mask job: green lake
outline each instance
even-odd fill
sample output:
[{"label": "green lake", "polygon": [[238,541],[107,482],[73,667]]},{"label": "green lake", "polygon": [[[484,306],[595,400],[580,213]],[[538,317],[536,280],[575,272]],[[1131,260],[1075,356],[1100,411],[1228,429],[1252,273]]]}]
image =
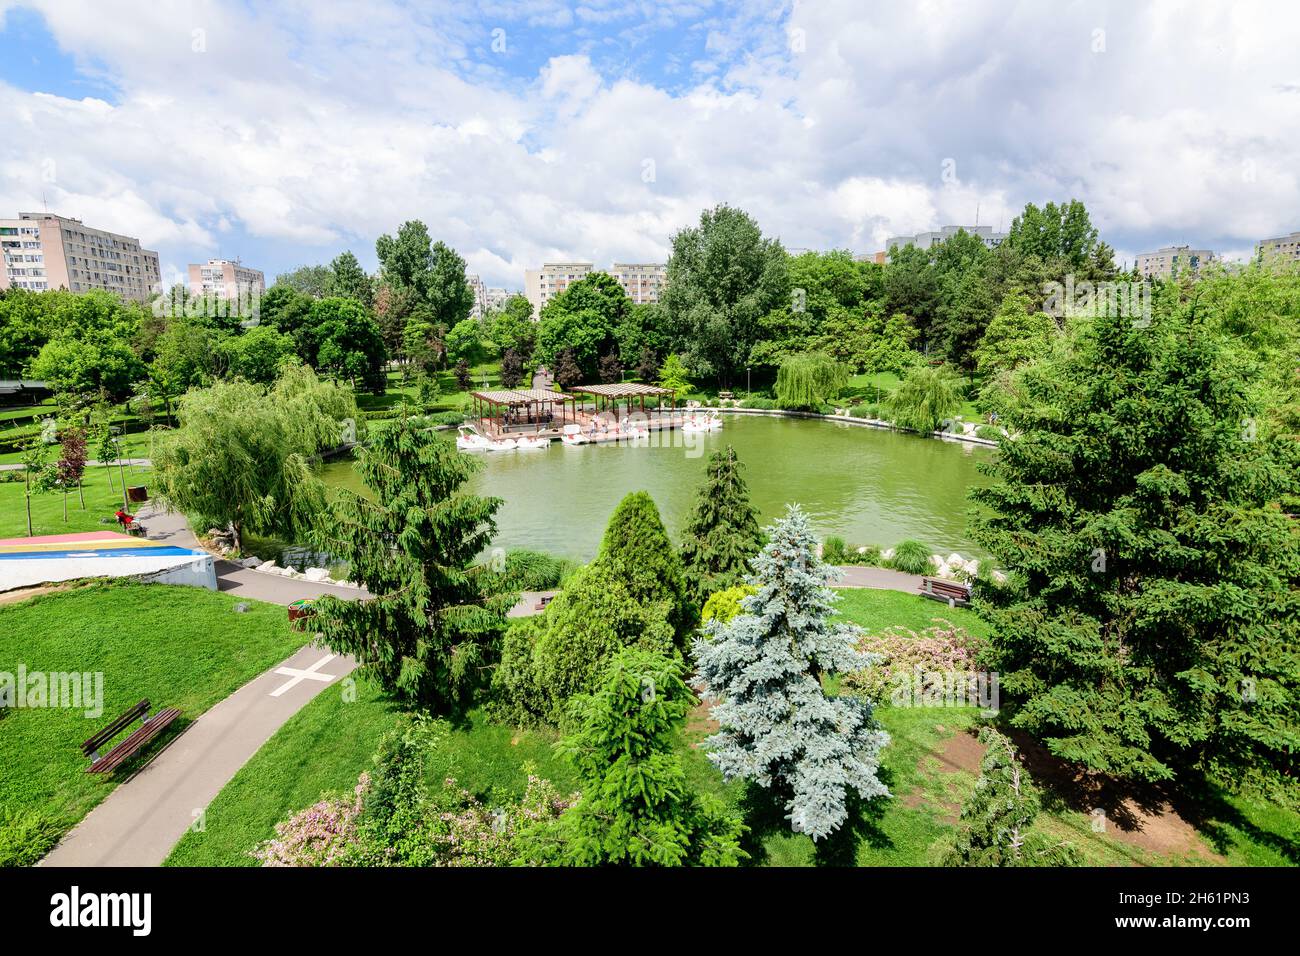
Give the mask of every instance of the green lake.
[{"label": "green lake", "polygon": [[[609,515],[627,492],[645,489],[653,496],[671,533],[676,535],[690,510],[710,453],[728,444],[734,445],[763,525],[779,516],[787,503],[796,502],[810,515],[820,535],[838,535],[851,545],[893,546],[908,538],[919,540],[934,552],[981,555],[966,535],[968,488],[988,482],[975,466],[993,452],[986,447],[830,422],[762,416],[727,415],[722,431],[697,434],[667,432],[651,437],[649,446],[604,444],[569,447],[557,442],[545,450],[477,453],[485,465],[472,482],[474,491],[503,498],[494,546],[531,548],[586,561],[595,555]],[[350,462],[333,462],[323,468],[327,483],[360,492],[362,485]]]}]

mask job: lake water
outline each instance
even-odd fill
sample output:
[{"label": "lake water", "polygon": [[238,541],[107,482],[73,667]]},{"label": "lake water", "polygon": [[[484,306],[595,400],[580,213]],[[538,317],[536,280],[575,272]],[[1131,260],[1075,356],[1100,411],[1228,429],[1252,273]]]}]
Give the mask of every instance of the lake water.
[{"label": "lake water", "polygon": [[[839,535],[851,545],[875,544],[887,548],[912,537],[936,552],[981,555],[967,537],[968,488],[988,482],[975,466],[993,452],[986,447],[822,421],[728,414],[722,431],[701,434],[663,433],[661,446],[588,445],[570,448],[556,441],[548,450],[476,454],[485,465],[472,482],[475,492],[503,498],[494,546],[532,548],[585,561],[594,556],[610,513],[627,492],[649,491],[674,537],[688,516],[710,453],[729,444],[734,445],[762,525],[781,515],[787,503],[798,502],[811,517],[820,535]],[[325,478],[331,485],[363,490],[351,462],[333,462],[324,467]]]}]

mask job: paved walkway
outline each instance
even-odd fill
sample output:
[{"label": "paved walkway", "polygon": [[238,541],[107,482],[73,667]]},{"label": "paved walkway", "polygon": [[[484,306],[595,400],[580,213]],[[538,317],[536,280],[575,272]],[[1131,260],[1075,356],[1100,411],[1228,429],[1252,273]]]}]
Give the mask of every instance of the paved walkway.
[{"label": "paved walkway", "polygon": [[852,565],[838,567],[844,576],[837,581],[832,582],[834,586],[843,587],[886,589],[918,594],[922,590],[923,576],[909,574],[894,570],[876,567]]},{"label": "paved walkway", "polygon": [[[135,458],[121,459],[121,464],[126,467],[134,466],[141,467],[152,467],[151,459]],[[115,461],[107,462],[96,460],[86,460],[86,467],[117,467],[119,463]],[[6,463],[0,464],[0,471],[14,471],[21,470],[26,466],[21,463]]]},{"label": "paved walkway", "polygon": [[[324,648],[306,646],[273,669],[257,677],[201,715],[139,771],[115,789],[71,831],[40,864],[44,866],[155,866],[160,864],[226,783],[291,716],[320,692],[338,692],[331,687],[355,668],[357,662],[347,655],[336,656]],[[329,593],[352,599],[367,596],[365,591],[285,578],[217,561],[219,590],[284,605],[301,598]],[[140,509],[150,537],[192,547],[197,543],[182,516],[155,511]]]}]

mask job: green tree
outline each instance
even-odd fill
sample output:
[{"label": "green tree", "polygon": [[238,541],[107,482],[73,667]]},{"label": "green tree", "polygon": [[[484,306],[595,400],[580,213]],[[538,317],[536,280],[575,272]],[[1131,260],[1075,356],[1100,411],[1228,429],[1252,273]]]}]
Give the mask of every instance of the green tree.
[{"label": "green tree", "polygon": [[942,423],[960,407],[961,401],[958,393],[956,376],[946,367],[921,365],[911,369],[887,401],[891,419],[898,426],[927,434],[939,428]]},{"label": "green tree", "polygon": [[158,494],[170,507],[196,517],[203,526],[230,527],[238,549],[246,532],[302,537],[323,508],[324,490],[310,463],[322,449],[337,447],[346,422],[357,418],[354,400],[330,383],[317,381],[309,369],[289,369],[273,389],[240,380],[215,382],[210,388],[189,391],[178,403],[179,429],[158,435],[152,455]]},{"label": "green tree", "polygon": [[617,351],[617,331],[629,314],[631,303],[621,285],[606,273],[592,273],[568,287],[546,304],[542,311],[537,331],[537,355],[540,361],[548,365],[558,365],[560,352],[569,350],[585,381],[595,381],[598,377],[600,356]]},{"label": "green tree", "polygon": [[698,620],[698,610],[689,595],[682,563],[677,549],[673,547],[654,501],[648,493],[641,491],[627,494],[611,515],[595,562],[608,567],[624,582],[635,599],[645,604],[666,600],[669,606],[668,619],[683,642]]},{"label": "green tree", "polygon": [[1083,271],[1098,248],[1098,234],[1083,203],[1076,199],[1060,205],[1049,201],[1041,210],[1032,203],[1027,204],[1022,214],[1014,219],[1009,229],[1005,243],[1012,248],[1034,255],[1045,261],[1060,261],[1067,271]]},{"label": "green tree", "polygon": [[850,376],[850,368],[823,353],[803,353],[789,357],[783,361],[778,372],[774,389],[778,403],[785,409],[812,409],[838,396],[847,384]]},{"label": "green tree", "polygon": [[746,367],[752,347],[761,339],[761,318],[789,303],[790,289],[788,258],[778,240],[764,238],[756,221],[740,209],[724,205],[702,212],[699,226],[685,228],[672,236],[672,250],[667,268],[667,285],[661,297],[669,329],[693,370],[702,375],[713,374],[724,387],[730,385],[735,375]]},{"label": "green tree", "polygon": [[1300,683],[1294,650],[1300,637],[1295,588],[1300,578],[1300,536],[1277,502],[1296,489],[1300,468],[1295,441],[1254,427],[1264,416],[1259,394],[1250,389],[1259,365],[1247,352],[1224,341],[1194,300],[1155,310],[1150,327],[1136,327],[1132,318],[1108,315],[1075,325],[1069,349],[1027,368],[1020,379],[1025,394],[1006,419],[1017,435],[986,467],[995,483],[970,495],[985,510],[974,526],[975,539],[1010,573],[1008,587],[989,590],[987,612],[993,623],[995,660],[1011,725],[1034,733],[1055,755],[1094,771],[1137,780],[1191,782],[1195,771],[1294,803],[1294,757],[1300,723]]},{"label": "green tree", "polygon": [[1043,312],[1031,312],[1032,302],[1028,295],[1014,294],[1006,298],[990,322],[973,355],[976,367],[982,374],[993,374],[1010,370],[1047,356],[1058,337],[1058,330],[1054,320]]},{"label": "green tree", "polygon": [[710,710],[722,729],[705,743],[711,759],[727,779],[745,778],[770,791],[786,810],[793,830],[819,841],[841,827],[848,817],[849,790],[868,800],[889,794],[878,776],[880,752],[890,739],[876,721],[870,702],[853,696],[829,697],[822,687],[822,676],[859,671],[870,665],[870,659],[857,650],[858,628],[832,619],[837,596],[827,585],[829,571],[815,554],[816,542],[807,519],[797,506],[790,506],[786,516],[769,528],[768,543],[753,563],[754,573],[749,582],[758,592],[745,600],[745,611],[725,622],[715,618],[695,644],[695,656],[705,697],[718,702]]},{"label": "green tree", "polygon": [[671,389],[675,392],[676,398],[683,398],[689,395],[694,388],[687,376],[687,369],[679,356],[671,352],[659,368],[657,384],[661,387]]},{"label": "green tree", "polygon": [[315,368],[346,379],[355,386],[360,385],[377,394],[384,392],[386,382],[383,367],[387,354],[379,328],[368,310],[357,301],[345,298],[331,297],[318,300],[312,305],[310,314],[311,328],[300,333],[299,342],[307,347],[307,363]]},{"label": "green tree", "polygon": [[694,791],[676,750],[687,712],[696,700],[681,678],[682,663],[642,649],[626,647],[611,660],[597,692],[574,700],[576,731],[562,743],[579,776],[582,798],[559,818],[566,860],[574,865],[735,866],[746,856],[738,844],[746,827],[715,798]]},{"label": "green tree", "polygon": [[954,847],[943,860],[946,866],[978,866],[1003,867],[1080,865],[1080,857],[1072,844],[1058,842],[1030,829],[1041,808],[1040,798],[1027,770],[1023,767],[1013,743],[1004,735],[987,726],[980,731],[980,740],[987,748],[973,793],[963,805],[960,816],[961,828]]},{"label": "green tree", "polygon": [[403,417],[378,434],[360,454],[356,468],[370,494],[340,493],[332,519],[317,526],[312,538],[322,549],[348,563],[351,575],[374,595],[363,602],[324,597],[317,602],[313,625],[334,652],[351,654],[390,692],[409,702],[445,710],[462,702],[483,676],[513,597],[493,594],[494,572],[474,560],[490,542],[501,500],[468,494],[463,487],[478,466],[478,459],[458,453],[453,443]]},{"label": "green tree", "polygon": [[435,324],[451,329],[469,317],[474,305],[474,293],[466,278],[466,262],[454,249],[439,241],[433,244],[431,269],[423,292],[432,312]]},{"label": "green tree", "polygon": [[251,382],[269,384],[276,380],[285,362],[291,359],[296,362],[294,339],[270,326],[257,325],[238,335],[229,337],[221,343],[221,347],[228,375],[232,377],[241,377]]},{"label": "green tree", "polygon": [[329,296],[334,274],[329,266],[321,265],[304,265],[290,272],[278,275],[273,286],[283,286],[309,298],[317,299]]},{"label": "green tree", "polygon": [[458,363],[462,358],[471,366],[479,365],[487,359],[488,351],[483,335],[482,325],[477,319],[465,318],[451,328],[445,337],[444,343],[448,360]]},{"label": "green tree", "polygon": [[528,363],[531,359],[536,345],[537,329],[532,317],[532,305],[523,295],[514,295],[507,299],[502,308],[489,316],[488,327],[488,336],[501,350],[503,355],[508,350],[513,350],[519,355],[521,362]]},{"label": "green tree", "polygon": [[682,560],[693,601],[700,606],[715,592],[741,584],[749,572],[749,561],[759,553],[764,541],[757,519],[757,513],[750,503],[748,488],[741,474],[741,466],[732,445],[710,456],[704,482],[697,493],[695,506],[682,532]]},{"label": "green tree", "polygon": [[374,298],[373,280],[362,268],[355,255],[350,251],[346,251],[334,259],[330,265],[331,275],[327,284],[326,295],[354,299],[368,308],[372,306]]}]

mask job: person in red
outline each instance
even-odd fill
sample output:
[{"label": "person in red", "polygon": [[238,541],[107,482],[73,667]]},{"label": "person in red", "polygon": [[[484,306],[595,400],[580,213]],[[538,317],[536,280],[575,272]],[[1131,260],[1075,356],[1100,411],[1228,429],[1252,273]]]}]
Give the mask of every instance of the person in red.
[{"label": "person in red", "polygon": [[115,514],[116,517],[123,529],[129,529],[135,521],[135,516],[127,513],[123,509],[118,509]]}]

